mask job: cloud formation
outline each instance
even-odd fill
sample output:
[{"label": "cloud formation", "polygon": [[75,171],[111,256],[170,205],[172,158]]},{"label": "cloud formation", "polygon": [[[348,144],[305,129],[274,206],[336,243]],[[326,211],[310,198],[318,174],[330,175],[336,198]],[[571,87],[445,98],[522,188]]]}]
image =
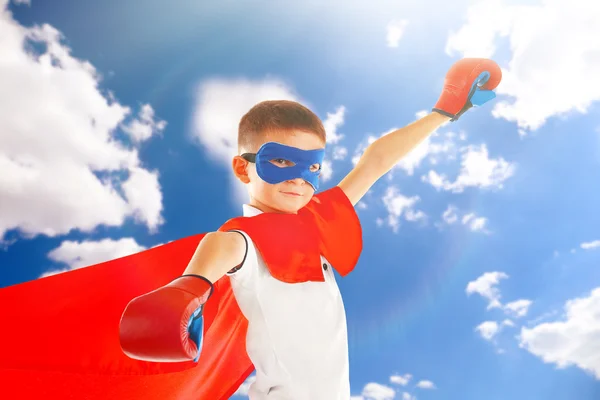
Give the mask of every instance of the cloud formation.
[{"label": "cloud formation", "polygon": [[570,366],[575,366],[592,374],[596,379],[600,380],[600,287],[594,289],[587,295],[567,301],[564,307],[564,319],[541,323],[530,328],[522,326],[520,334],[520,346],[540,358],[545,362],[553,364],[560,368],[566,368]]},{"label": "cloud formation", "polygon": [[[3,217],[0,221],[0,242],[8,230],[17,230],[27,238],[40,234],[53,236],[65,234],[75,229],[88,233],[99,225],[120,226],[129,217],[155,231],[164,221],[162,215],[162,195],[158,172],[144,166],[138,155],[137,144],[165,130],[166,122],[156,118],[153,108],[148,104],[143,105],[137,116],[133,116],[130,108],[119,103],[111,92],[105,93],[98,88],[102,77],[89,62],[75,58],[64,44],[62,34],[50,25],[22,27],[3,6],[0,10],[0,85],[0,170],[0,213]],[[132,143],[119,139],[119,132],[127,133]]]},{"label": "cloud formation", "polygon": [[509,61],[503,67],[503,82],[496,90],[502,99],[495,103],[491,113],[496,117],[515,122],[520,129],[521,134],[539,129],[549,118],[577,113],[586,113],[592,104],[600,99],[600,76],[596,73],[600,68],[600,34],[597,21],[600,13],[598,2],[586,0],[546,0],[535,5],[515,5],[510,2],[501,0],[476,1],[468,10],[464,24],[449,36],[446,47],[446,53],[453,56],[498,58],[498,44],[500,38],[510,43]]},{"label": "cloud formation", "polygon": [[134,238],[122,238],[117,240],[109,239],[104,239],[97,241],[88,240],[80,241],[75,241],[67,240],[62,242],[59,247],[52,250],[48,253],[48,258],[58,263],[65,264],[66,268],[48,271],[42,275],[42,277],[85,267],[112,260],[140,252],[147,248],[137,243]]}]

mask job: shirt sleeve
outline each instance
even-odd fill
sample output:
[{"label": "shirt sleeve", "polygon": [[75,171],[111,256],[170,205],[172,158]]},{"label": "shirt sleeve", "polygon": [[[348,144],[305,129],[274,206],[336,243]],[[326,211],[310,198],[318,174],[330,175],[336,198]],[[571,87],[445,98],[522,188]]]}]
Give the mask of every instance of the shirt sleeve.
[{"label": "shirt sleeve", "polygon": [[361,223],[354,207],[345,193],[338,185],[314,196],[307,208],[312,214],[321,236],[321,246],[324,254],[331,263],[336,266],[336,270],[343,276],[349,273],[357,263],[363,248]]},{"label": "shirt sleeve", "polygon": [[324,228],[324,232],[331,234],[337,237],[342,236],[353,236],[355,240],[363,235],[359,218],[354,206],[346,195],[342,188],[335,186],[334,187],[318,194],[314,196],[312,201],[306,206],[317,218],[318,223],[328,228]]}]

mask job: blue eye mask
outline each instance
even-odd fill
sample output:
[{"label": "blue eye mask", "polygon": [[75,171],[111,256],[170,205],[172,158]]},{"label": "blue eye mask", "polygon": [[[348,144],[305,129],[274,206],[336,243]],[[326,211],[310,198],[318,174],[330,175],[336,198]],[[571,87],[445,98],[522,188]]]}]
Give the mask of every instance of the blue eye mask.
[{"label": "blue eye mask", "polygon": [[[269,142],[262,145],[256,154],[252,153],[245,153],[240,156],[248,161],[256,163],[256,167],[259,177],[268,183],[274,184],[298,178],[302,178],[313,187],[315,191],[318,189],[319,182],[318,178],[321,171],[325,151],[324,149],[310,150],[303,150],[274,142]],[[280,166],[276,165],[271,162],[276,160],[286,160],[287,166]],[[310,167],[316,164],[319,166],[318,170],[312,172]]]}]

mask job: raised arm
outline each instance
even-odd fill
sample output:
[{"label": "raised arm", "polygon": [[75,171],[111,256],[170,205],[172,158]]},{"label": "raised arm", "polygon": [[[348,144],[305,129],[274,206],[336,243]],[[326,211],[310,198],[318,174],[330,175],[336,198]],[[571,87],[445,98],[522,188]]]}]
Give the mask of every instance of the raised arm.
[{"label": "raised arm", "polygon": [[384,175],[407,154],[439,127],[449,121],[454,121],[473,106],[479,106],[495,97],[493,90],[501,81],[501,71],[499,67],[494,61],[486,59],[465,58],[454,64],[447,73],[442,93],[433,109],[433,112],[403,128],[394,131],[378,139],[367,148],[354,168],[338,185],[354,205],[364,196],[374,183]]},{"label": "raised arm", "polygon": [[394,131],[374,141],[364,152],[354,169],[338,184],[354,206],[362,198],[375,182],[388,172],[407,154],[441,125],[450,120],[450,118],[435,112],[414,122],[403,128]]}]

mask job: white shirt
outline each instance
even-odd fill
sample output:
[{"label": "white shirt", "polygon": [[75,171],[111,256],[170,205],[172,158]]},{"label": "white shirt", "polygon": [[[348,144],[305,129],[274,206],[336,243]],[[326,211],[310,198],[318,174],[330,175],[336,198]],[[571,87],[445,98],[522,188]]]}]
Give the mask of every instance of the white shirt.
[{"label": "white shirt", "polygon": [[[230,274],[232,288],[240,309],[249,322],[246,342],[247,352],[256,369],[256,380],[251,384],[248,395],[250,400],[350,400],[348,347],[345,309],[331,265],[321,256],[324,282],[308,282],[292,284],[279,281],[271,276],[262,258],[248,235],[243,232],[248,244],[246,259],[239,270]],[[249,205],[243,205],[244,216],[259,215],[261,211]],[[275,226],[272,234],[278,234]]]}]

